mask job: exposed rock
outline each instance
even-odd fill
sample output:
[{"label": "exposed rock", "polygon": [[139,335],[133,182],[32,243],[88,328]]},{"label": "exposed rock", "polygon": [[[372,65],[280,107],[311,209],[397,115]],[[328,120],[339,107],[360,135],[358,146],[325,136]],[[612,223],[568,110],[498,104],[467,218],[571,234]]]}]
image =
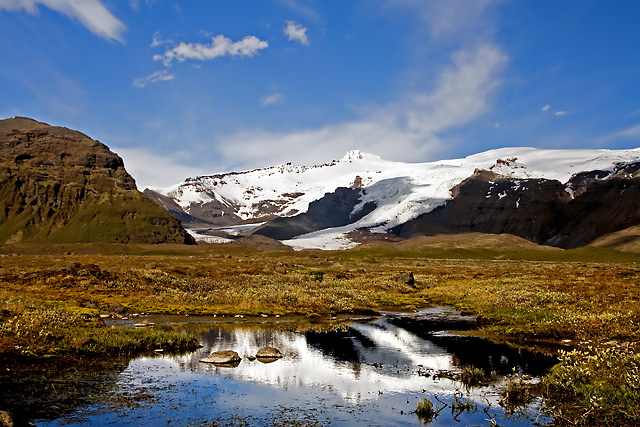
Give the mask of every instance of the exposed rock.
[{"label": "exposed rock", "polygon": [[229,350],[224,351],[217,351],[212,353],[207,357],[200,360],[201,362],[208,363],[223,365],[232,365],[240,362],[241,358],[237,352]]},{"label": "exposed rock", "polygon": [[278,359],[283,357],[283,356],[279,349],[272,347],[264,347],[260,349],[259,349],[257,353],[256,354],[256,358],[261,359],[269,358]]},{"label": "exposed rock", "polygon": [[310,203],[307,212],[290,217],[279,217],[268,222],[253,232],[257,234],[280,240],[290,239],[299,235],[326,228],[343,226],[361,219],[375,209],[376,205],[372,203],[367,203],[357,213],[353,212],[354,207],[359,204],[364,190],[353,188],[337,188],[334,192],[326,194],[320,199]]},{"label": "exposed rock", "polygon": [[119,303],[114,303],[109,306],[109,310],[111,313],[122,314],[126,313],[127,312],[127,308],[123,305]]},{"label": "exposed rock", "polygon": [[15,415],[11,412],[7,411],[0,411],[0,427],[35,427],[35,424],[27,421]]},{"label": "exposed rock", "polygon": [[478,171],[471,177],[465,180],[452,190],[453,199],[443,206],[393,229],[401,237],[409,238],[418,235],[431,235],[474,232],[497,234],[507,233],[521,237],[538,244],[544,244],[567,249],[585,245],[601,236],[640,224],[640,179],[637,175],[638,163],[622,165],[612,174],[601,171],[595,171],[578,174],[565,185],[556,180],[534,179],[517,179],[501,177],[492,172]]},{"label": "exposed rock", "polygon": [[399,282],[412,286],[416,285],[415,284],[415,280],[414,277],[413,272],[403,272],[396,275],[395,278],[396,281]]},{"label": "exposed rock", "polygon": [[145,189],[144,194],[159,205],[166,209],[172,215],[179,220],[185,226],[189,228],[204,228],[214,226],[223,226],[233,224],[243,220],[237,216],[232,208],[217,200],[204,203],[192,204],[189,209],[188,213],[173,199],[155,191],[150,189]]}]

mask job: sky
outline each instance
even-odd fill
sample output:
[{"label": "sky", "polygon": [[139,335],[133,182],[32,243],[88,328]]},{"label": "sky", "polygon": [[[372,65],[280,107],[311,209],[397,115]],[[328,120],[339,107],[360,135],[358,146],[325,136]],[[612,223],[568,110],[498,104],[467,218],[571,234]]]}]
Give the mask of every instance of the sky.
[{"label": "sky", "polygon": [[0,0],[0,118],[25,116],[54,125],[76,129],[104,143],[121,156],[140,187],[176,185],[186,177],[250,169],[287,163],[311,165],[342,158],[348,150],[357,149],[394,161],[423,162],[462,157],[490,149],[521,146],[548,148],[638,148],[640,139],[640,0],[205,0]]}]

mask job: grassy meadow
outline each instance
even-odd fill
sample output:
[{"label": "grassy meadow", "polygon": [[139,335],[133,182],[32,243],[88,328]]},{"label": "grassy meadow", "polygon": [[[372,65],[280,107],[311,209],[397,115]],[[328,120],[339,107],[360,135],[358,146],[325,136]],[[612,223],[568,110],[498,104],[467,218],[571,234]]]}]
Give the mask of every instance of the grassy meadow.
[{"label": "grassy meadow", "polygon": [[[482,327],[473,333],[496,339],[526,343],[558,344],[567,350],[543,384],[557,423],[590,425],[606,419],[607,424],[631,420],[640,413],[639,358],[636,345],[640,337],[640,254],[587,247],[573,251],[452,249],[415,248],[400,250],[394,247],[370,245],[347,251],[267,251],[231,245],[193,247],[95,244],[53,245],[22,244],[0,246],[0,357],[6,361],[60,357],[98,357],[105,354],[134,355],[159,349],[178,351],[196,348],[196,339],[170,327],[131,329],[105,327],[103,316],[130,316],[141,313],[167,313],[197,315],[215,315],[233,321],[295,316],[320,324],[341,315],[376,314],[382,309],[412,310],[433,305],[448,305],[477,316]],[[609,380],[619,386],[614,391],[597,386]],[[406,284],[407,272],[412,272],[416,283]]]}]

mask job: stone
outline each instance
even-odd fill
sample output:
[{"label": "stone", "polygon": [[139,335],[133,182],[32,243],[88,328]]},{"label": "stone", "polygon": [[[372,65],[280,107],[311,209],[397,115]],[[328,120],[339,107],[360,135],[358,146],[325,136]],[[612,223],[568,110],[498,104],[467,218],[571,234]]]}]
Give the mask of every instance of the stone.
[{"label": "stone", "polygon": [[282,353],[277,348],[271,347],[264,347],[260,349],[259,349],[255,356],[259,359],[264,358],[273,358],[277,359],[283,357]]},{"label": "stone", "polygon": [[413,274],[413,272],[402,272],[395,276],[395,280],[411,286],[415,286],[415,280]]},{"label": "stone", "polygon": [[27,421],[15,415],[11,412],[2,410],[0,413],[0,427],[36,427],[33,423]]},{"label": "stone", "polygon": [[114,303],[109,306],[109,308],[110,312],[118,314],[123,314],[127,312],[127,311],[126,307],[119,303]]},{"label": "stone", "polygon": [[230,350],[224,351],[217,351],[212,353],[204,359],[199,360],[204,363],[208,363],[224,365],[229,364],[240,363],[241,359],[238,353]]}]

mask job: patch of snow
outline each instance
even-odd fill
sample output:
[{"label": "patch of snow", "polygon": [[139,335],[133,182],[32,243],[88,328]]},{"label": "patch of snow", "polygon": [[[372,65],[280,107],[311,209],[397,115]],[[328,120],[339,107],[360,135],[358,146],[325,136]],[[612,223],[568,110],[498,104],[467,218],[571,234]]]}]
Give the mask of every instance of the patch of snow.
[{"label": "patch of snow", "polygon": [[212,236],[201,234],[196,231],[192,229],[185,229],[197,242],[199,242],[214,244],[229,243],[233,241],[232,239],[221,237],[216,236]]},{"label": "patch of snow", "polygon": [[289,240],[282,241],[282,243],[291,247],[296,250],[309,249],[334,250],[340,250],[349,249],[357,246],[360,244],[353,241],[346,236],[347,233],[354,231],[357,227],[351,224],[343,227],[330,228],[302,235]]},{"label": "patch of snow", "polygon": [[266,222],[261,222],[257,223],[249,224],[244,224],[232,226],[227,226],[203,228],[190,229],[196,233],[204,231],[211,231],[213,230],[218,231],[222,231],[230,235],[237,236],[245,232],[251,231],[259,227]]}]

